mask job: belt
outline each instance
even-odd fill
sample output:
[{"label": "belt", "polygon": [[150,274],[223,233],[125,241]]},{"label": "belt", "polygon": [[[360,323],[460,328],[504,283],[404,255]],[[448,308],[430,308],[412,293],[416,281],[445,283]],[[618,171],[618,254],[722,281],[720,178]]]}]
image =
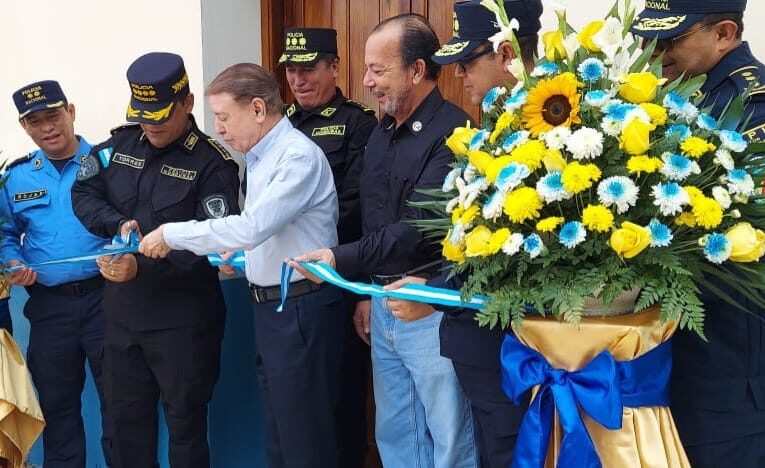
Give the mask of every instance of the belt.
[{"label": "belt", "polygon": [[426,264],[403,273],[388,275],[378,275],[374,274],[370,275],[371,282],[375,284],[384,286],[409,276],[415,276],[427,279],[433,278],[433,268],[441,264],[440,260]]},{"label": "belt", "polygon": [[[281,299],[281,290],[280,286],[262,287],[252,284],[249,287],[253,300],[257,303],[262,303],[282,300]],[[323,286],[304,279],[290,284],[287,298],[291,298],[299,296],[318,290]]]},{"label": "belt", "polygon": [[104,280],[102,276],[98,275],[87,279],[65,283],[53,286],[47,286],[37,283],[30,286],[27,289],[30,294],[34,292],[46,292],[51,294],[67,296],[75,296],[79,297],[84,296],[93,291],[103,288],[104,284]]}]

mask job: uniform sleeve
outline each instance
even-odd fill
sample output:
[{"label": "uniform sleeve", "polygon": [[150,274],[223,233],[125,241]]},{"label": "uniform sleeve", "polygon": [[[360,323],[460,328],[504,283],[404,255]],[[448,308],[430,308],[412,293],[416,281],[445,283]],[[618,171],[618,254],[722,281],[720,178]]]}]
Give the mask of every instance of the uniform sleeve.
[{"label": "uniform sleeve", "polygon": [[[240,214],[239,201],[239,187],[238,166],[232,161],[220,159],[203,174],[196,203],[197,207],[196,220],[217,219],[226,216]],[[209,267],[210,265],[207,259],[191,252],[180,250],[175,250],[170,252],[167,259],[173,267],[183,270],[192,271],[200,266]]]},{"label": "uniform sleeve", "polygon": [[106,169],[99,156],[99,151],[113,147],[113,141],[110,139],[105,142],[93,147],[86,162],[82,164],[72,188],[72,204],[75,215],[90,232],[101,237],[110,238],[118,233],[120,223],[130,217],[121,213],[109,203],[106,182]]},{"label": "uniform sleeve", "polygon": [[361,232],[361,221],[359,191],[359,181],[362,168],[363,156],[369,136],[377,124],[376,119],[371,115],[364,113],[361,118],[361,123],[355,127],[349,139],[348,150],[345,160],[344,169],[344,177],[341,185],[337,187],[337,191],[339,207],[339,232],[341,236],[350,233],[354,238],[341,238],[340,243],[355,241]]},{"label": "uniform sleeve", "polygon": [[268,184],[257,194],[251,194],[247,197],[257,197],[251,202],[246,202],[244,211],[238,215],[233,215],[218,219],[211,219],[201,222],[196,221],[166,224],[164,230],[165,241],[174,249],[189,250],[199,255],[222,251],[251,250],[281,230],[295,218],[311,207],[315,195],[322,183],[326,183],[326,171],[322,171],[321,164],[324,158],[317,155],[293,154],[283,158],[276,167]]},{"label": "uniform sleeve", "polygon": [[[389,224],[374,232],[368,233],[355,242],[338,246],[333,249],[336,260],[338,272],[345,277],[354,276],[361,273],[378,271],[385,263],[405,260],[424,249],[431,249],[430,241],[409,221],[433,218],[433,214],[425,209],[414,207],[407,203],[404,209],[402,218],[398,223]],[[409,202],[426,201],[428,197],[417,191],[441,187],[455,155],[445,146],[445,139],[431,148],[432,155],[415,184]]]},{"label": "uniform sleeve", "polygon": [[18,221],[14,218],[12,208],[10,195],[8,191],[8,183],[7,179],[0,193],[0,217],[3,221],[0,225],[0,232],[2,232],[2,238],[0,241],[0,255],[1,259],[4,264],[12,260],[16,260],[24,262],[21,251],[20,240],[23,227],[17,225]]}]

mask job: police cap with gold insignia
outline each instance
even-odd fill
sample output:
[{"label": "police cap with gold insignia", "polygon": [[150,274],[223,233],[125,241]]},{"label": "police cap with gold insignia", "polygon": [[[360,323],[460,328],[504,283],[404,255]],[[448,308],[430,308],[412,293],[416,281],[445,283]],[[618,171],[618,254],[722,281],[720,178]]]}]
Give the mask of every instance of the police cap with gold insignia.
[{"label": "police cap with gold insignia", "polygon": [[288,63],[292,63],[300,65],[312,65],[318,61],[325,54],[330,54],[337,55],[337,34],[336,30],[328,28],[289,28],[285,30],[285,48],[284,52],[279,59],[278,64]]},{"label": "police cap with gold insignia", "polygon": [[633,22],[631,30],[634,34],[651,39],[666,39],[675,37],[703,19],[707,14],[741,12],[745,11],[747,0],[646,0],[644,10],[637,16]]},{"label": "police cap with gold insignia", "polygon": [[[470,0],[468,1],[455,3],[453,17],[453,38],[439,49],[432,57],[435,62],[442,65],[453,63],[466,57],[481,44],[500,31],[495,14],[482,5],[480,0]],[[506,0],[503,5],[509,18],[517,18],[520,27],[516,32],[517,37],[537,34],[541,27],[540,18],[543,8],[541,0]]]},{"label": "police cap with gold insignia", "polygon": [[62,90],[58,82],[51,80],[46,80],[30,84],[19,89],[13,93],[13,99],[19,113],[19,119],[23,119],[31,113],[39,110],[55,108],[61,107],[67,105],[67,99]]},{"label": "police cap with gold insignia", "polygon": [[161,124],[169,118],[177,101],[185,97],[189,92],[189,81],[183,60],[179,55],[165,52],[151,52],[140,57],[133,62],[127,70],[127,78],[131,91],[131,97],[126,114],[127,121],[149,124]]}]

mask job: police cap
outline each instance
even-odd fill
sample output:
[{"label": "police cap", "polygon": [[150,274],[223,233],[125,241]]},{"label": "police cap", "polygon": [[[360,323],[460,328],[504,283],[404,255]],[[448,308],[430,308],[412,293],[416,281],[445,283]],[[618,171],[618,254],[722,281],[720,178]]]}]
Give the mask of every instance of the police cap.
[{"label": "police cap", "polygon": [[[500,31],[495,14],[482,5],[480,0],[470,0],[468,1],[455,3],[453,17],[453,38],[439,49],[432,57],[435,62],[442,65],[453,63],[467,56],[481,44]],[[518,19],[519,27],[515,34],[520,37],[537,34],[541,27],[540,19],[543,9],[541,0],[505,0],[504,7],[508,17]]]},{"label": "police cap", "polygon": [[57,81],[49,80],[45,80],[30,84],[19,89],[13,93],[13,97],[14,103],[19,113],[19,119],[23,119],[31,113],[39,110],[55,108],[61,107],[67,105],[67,99]]},{"label": "police cap", "polygon": [[140,57],[133,62],[127,70],[127,77],[131,90],[131,97],[126,114],[127,121],[151,124],[161,124],[169,118],[176,102],[185,97],[189,92],[189,81],[183,60],[179,55],[165,52],[151,52]]},{"label": "police cap", "polygon": [[634,34],[651,39],[665,39],[677,36],[704,18],[707,14],[741,12],[745,11],[747,0],[646,0],[644,9],[634,20],[631,30]]},{"label": "police cap", "polygon": [[320,59],[323,54],[332,54],[337,55],[337,34],[336,30],[328,28],[289,28],[285,30],[285,48],[284,52],[278,60],[278,64],[288,63],[292,63],[300,65],[313,65]]}]

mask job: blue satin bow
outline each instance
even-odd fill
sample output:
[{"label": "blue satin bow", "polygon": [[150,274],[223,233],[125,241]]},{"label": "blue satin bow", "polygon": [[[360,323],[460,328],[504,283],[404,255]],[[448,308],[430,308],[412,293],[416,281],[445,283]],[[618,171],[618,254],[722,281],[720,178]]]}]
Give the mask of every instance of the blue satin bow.
[{"label": "blue satin bow", "polygon": [[531,387],[540,386],[522,422],[513,460],[513,468],[534,468],[543,467],[549,443],[553,420],[553,410],[557,409],[563,432],[557,467],[602,467],[601,462],[579,413],[579,408],[604,427],[613,430],[621,428],[623,407],[664,406],[669,405],[668,384],[671,367],[671,346],[669,340],[636,360],[617,362],[606,349],[580,370],[572,372],[553,368],[540,353],[524,345],[512,333],[506,333],[501,350],[502,386],[505,393],[517,404],[521,404]]}]

